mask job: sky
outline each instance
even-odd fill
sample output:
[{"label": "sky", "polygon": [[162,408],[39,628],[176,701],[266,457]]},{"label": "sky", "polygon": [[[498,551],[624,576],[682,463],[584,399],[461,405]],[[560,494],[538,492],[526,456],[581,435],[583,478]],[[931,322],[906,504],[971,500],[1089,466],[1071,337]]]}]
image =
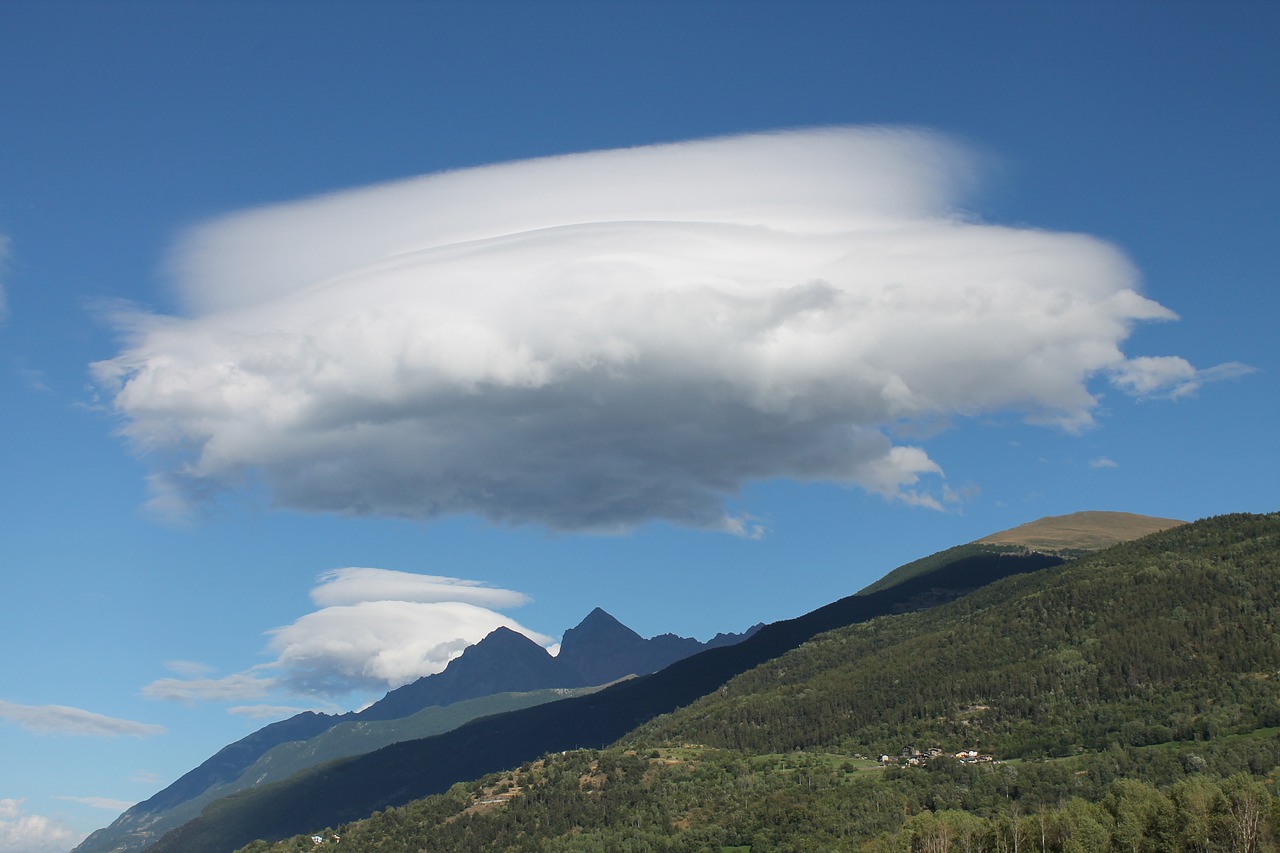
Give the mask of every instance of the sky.
[{"label": "sky", "polygon": [[1044,516],[1097,508],[1184,519],[1278,509],[1277,178],[1280,8],[1264,2],[864,2],[83,3],[0,3],[0,560],[6,592],[0,647],[0,848],[15,853],[61,853],[232,741],[299,710],[347,711],[434,670],[500,624],[549,646],[597,605],[645,636],[668,632],[700,638],[801,614],[864,587],[904,562]]}]

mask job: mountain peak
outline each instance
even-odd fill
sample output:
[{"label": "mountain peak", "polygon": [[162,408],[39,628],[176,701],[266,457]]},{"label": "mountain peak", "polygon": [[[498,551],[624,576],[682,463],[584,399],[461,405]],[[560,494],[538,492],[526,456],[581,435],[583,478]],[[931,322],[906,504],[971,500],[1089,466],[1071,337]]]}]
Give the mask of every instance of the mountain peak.
[{"label": "mountain peak", "polygon": [[626,646],[644,642],[643,638],[637,633],[620,622],[601,608],[596,607],[574,628],[566,630],[562,639],[560,657],[564,658],[567,652],[570,659],[589,646],[605,645],[611,647]]},{"label": "mountain peak", "polygon": [[530,644],[540,649],[537,643],[525,635],[507,627],[500,625],[470,648],[502,646],[524,646]]}]

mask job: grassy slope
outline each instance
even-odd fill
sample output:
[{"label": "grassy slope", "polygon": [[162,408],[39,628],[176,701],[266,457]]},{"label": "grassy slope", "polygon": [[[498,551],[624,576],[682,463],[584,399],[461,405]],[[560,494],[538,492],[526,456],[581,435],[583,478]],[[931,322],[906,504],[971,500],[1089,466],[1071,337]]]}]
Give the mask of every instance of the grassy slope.
[{"label": "grassy slope", "polygon": [[1097,550],[1185,524],[1183,521],[1121,512],[1084,511],[1060,516],[1047,517],[977,540],[977,544],[1014,545],[1041,551],[1083,550]]}]

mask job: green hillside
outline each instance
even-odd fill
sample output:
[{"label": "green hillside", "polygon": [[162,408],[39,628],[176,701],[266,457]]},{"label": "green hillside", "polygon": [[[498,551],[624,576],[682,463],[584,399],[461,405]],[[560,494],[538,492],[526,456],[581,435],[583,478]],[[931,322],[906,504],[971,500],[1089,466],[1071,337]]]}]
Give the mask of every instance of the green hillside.
[{"label": "green hillside", "polygon": [[[346,849],[390,851],[829,850],[1273,850],[1277,842],[1276,779],[1280,753],[1280,515],[1219,517],[1165,531],[1061,566],[1002,580],[949,604],[830,631],[733,679],[712,694],[640,727],[610,749],[560,753],[338,829]],[[905,749],[926,753],[922,766],[874,761],[882,752],[896,757]],[[252,851],[309,849],[309,838],[247,847]],[[974,761],[946,757],[964,750],[980,753]]]}]

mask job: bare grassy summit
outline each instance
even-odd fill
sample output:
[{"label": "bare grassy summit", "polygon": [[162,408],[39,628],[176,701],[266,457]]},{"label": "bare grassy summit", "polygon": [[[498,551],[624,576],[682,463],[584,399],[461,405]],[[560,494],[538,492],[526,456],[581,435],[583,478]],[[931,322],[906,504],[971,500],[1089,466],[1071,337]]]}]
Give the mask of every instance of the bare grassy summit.
[{"label": "bare grassy summit", "polygon": [[1125,512],[1083,511],[1064,515],[1046,517],[976,540],[976,544],[1004,545],[1019,546],[1038,551],[1083,550],[1096,550],[1184,524],[1182,520],[1146,516]]}]

